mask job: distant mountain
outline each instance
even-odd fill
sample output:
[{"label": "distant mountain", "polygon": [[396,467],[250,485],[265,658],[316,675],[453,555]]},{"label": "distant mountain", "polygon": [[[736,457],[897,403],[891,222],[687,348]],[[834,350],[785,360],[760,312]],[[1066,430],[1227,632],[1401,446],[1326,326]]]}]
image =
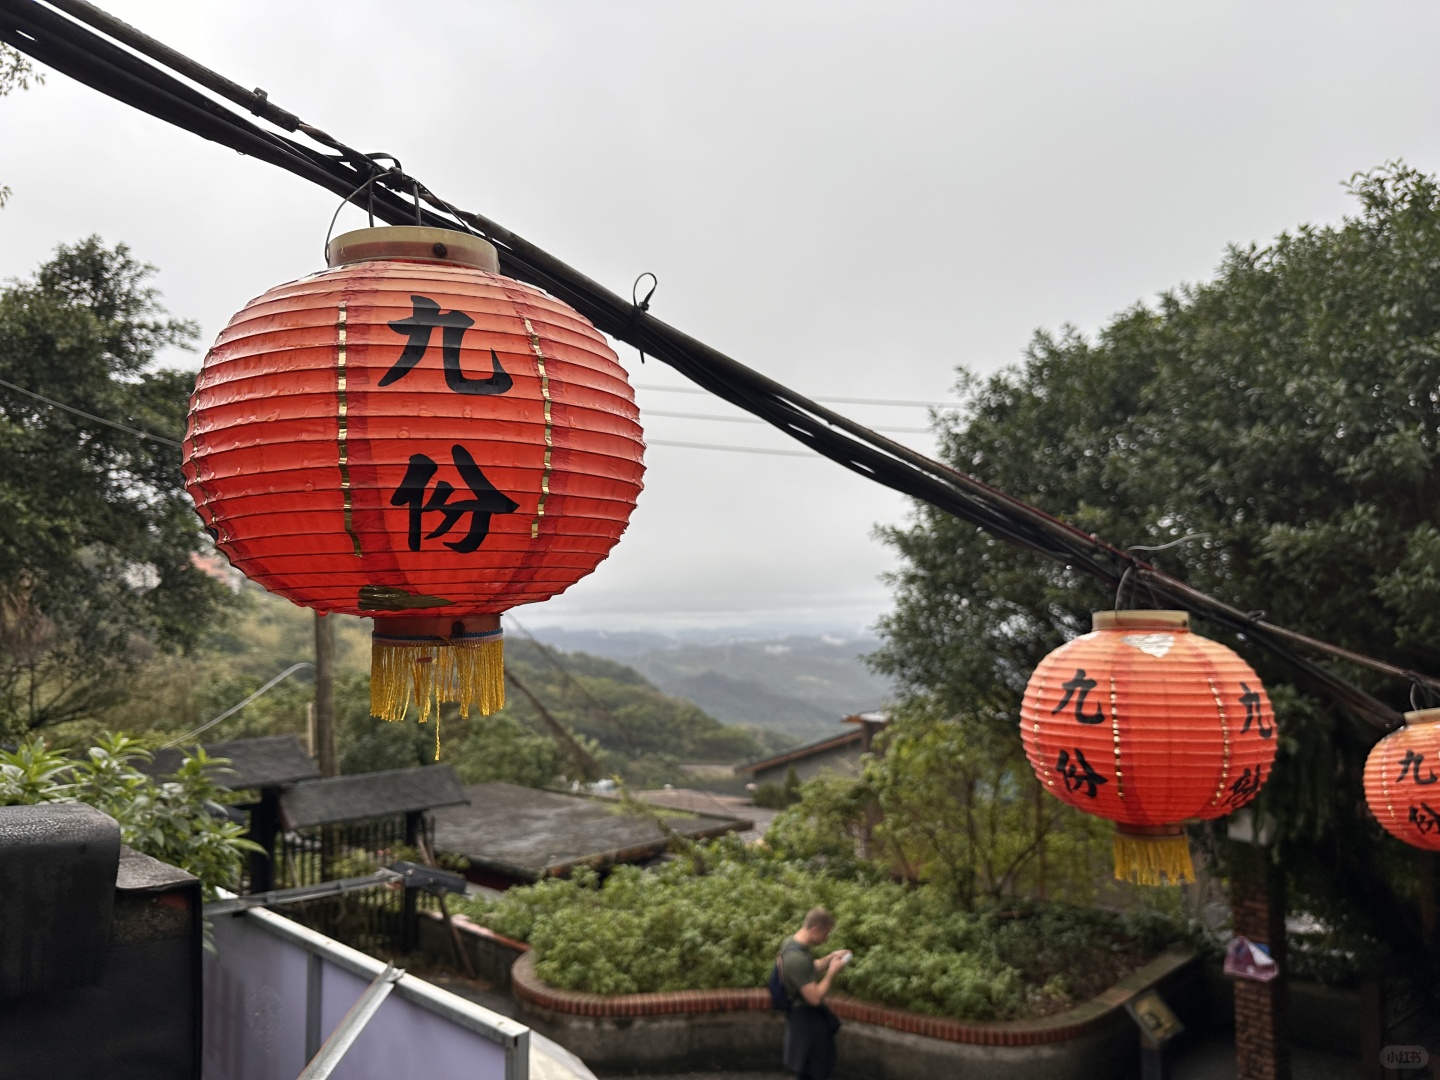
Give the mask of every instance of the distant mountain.
[{"label": "distant mountain", "polygon": [[687,699],[711,715],[722,718],[728,724],[747,724],[787,736],[794,742],[804,742],[836,730],[838,717],[835,712],[774,692],[758,681],[737,679],[712,670],[699,674],[680,677],[668,682],[663,689],[666,693]]},{"label": "distant mountain", "polygon": [[833,731],[844,715],[878,708],[892,696],[889,682],[871,672],[860,657],[878,648],[879,640],[868,636],[723,637],[717,634],[667,635],[638,632],[571,631],[547,629],[536,632],[543,641],[564,649],[622,660],[663,692],[688,699],[724,723],[753,725],[801,742]]}]

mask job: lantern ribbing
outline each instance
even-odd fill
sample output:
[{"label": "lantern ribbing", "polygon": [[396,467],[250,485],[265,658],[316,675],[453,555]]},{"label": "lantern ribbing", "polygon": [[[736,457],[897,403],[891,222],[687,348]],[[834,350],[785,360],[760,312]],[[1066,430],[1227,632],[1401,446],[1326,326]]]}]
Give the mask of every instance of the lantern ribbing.
[{"label": "lantern ribbing", "polygon": [[401,720],[413,703],[423,724],[447,701],[489,715],[505,703],[500,612],[554,596],[594,570],[623,533],[641,487],[643,442],[628,377],[602,336],[573,309],[532,287],[485,269],[485,241],[441,230],[395,227],[347,233],[330,246],[336,266],[267,291],[233,318],[205,358],[192,400],[183,464],[188,488],[218,547],[248,578],[301,606],[373,618],[372,711],[388,720]]},{"label": "lantern ribbing", "polygon": [[1096,612],[1093,630],[1049,653],[1031,676],[1022,701],[1020,728],[1027,758],[1045,790],[1080,810],[1116,822],[1115,877],[1143,884],[1194,880],[1183,824],[1223,816],[1250,802],[1263,784],[1275,755],[1276,732],[1272,708],[1257,675],[1233,651],[1188,631],[1188,616],[1179,611]]}]

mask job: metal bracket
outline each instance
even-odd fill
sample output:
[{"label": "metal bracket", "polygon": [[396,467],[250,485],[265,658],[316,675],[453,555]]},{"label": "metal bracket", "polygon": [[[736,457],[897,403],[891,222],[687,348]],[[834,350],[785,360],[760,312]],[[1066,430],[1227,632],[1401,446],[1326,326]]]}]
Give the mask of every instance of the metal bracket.
[{"label": "metal bracket", "polygon": [[219,900],[204,905],[203,914],[207,919],[252,908],[286,904],[344,894],[361,889],[391,884],[403,880],[403,875],[388,869],[380,869],[370,875],[326,882],[318,884],[237,896]]},{"label": "metal bracket", "polygon": [[405,971],[390,963],[369,985],[299,1076],[298,1080],[326,1080],[388,996],[398,981],[405,976]]}]

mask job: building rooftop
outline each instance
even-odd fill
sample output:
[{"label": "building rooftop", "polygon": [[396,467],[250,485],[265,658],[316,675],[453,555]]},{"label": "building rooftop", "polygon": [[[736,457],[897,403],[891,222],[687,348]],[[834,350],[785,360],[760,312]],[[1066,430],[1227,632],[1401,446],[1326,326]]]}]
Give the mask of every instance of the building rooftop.
[{"label": "building rooftop", "polygon": [[863,745],[866,733],[864,727],[858,724],[853,727],[788,749],[777,754],[736,765],[734,769],[736,774],[751,774],[831,751],[852,744]]},{"label": "building rooftop", "polygon": [[[216,770],[216,779],[225,786],[234,790],[282,786],[320,777],[319,768],[296,736],[286,735],[243,739],[202,744],[204,751],[209,757],[229,759],[229,764]],[[143,771],[157,778],[172,775],[180,766],[184,755],[179,747],[157,751],[152,761],[143,766]]]},{"label": "building rooftop", "polygon": [[286,789],[280,796],[281,817],[286,829],[292,829],[393,816],[464,804],[468,799],[452,769],[446,764],[312,780]]},{"label": "building rooftop", "polygon": [[654,817],[633,811],[618,801],[545,791],[500,782],[466,786],[469,804],[436,811],[435,844],[438,851],[465,856],[474,867],[512,879],[530,881],[558,875],[580,865],[603,866],[649,859],[665,851],[670,840],[656,819],[675,832],[692,839],[709,838],[749,829],[750,820],[657,809]]}]

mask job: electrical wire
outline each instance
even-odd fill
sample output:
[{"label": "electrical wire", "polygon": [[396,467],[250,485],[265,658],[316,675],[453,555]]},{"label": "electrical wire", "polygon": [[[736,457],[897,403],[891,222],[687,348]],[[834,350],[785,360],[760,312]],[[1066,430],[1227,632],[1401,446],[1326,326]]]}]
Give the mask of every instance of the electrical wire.
[{"label": "electrical wire", "polygon": [[646,437],[646,446],[665,446],[682,448],[712,450],[767,455],[796,457],[814,459],[815,455],[804,451],[740,446],[691,442],[648,438]]},{"label": "electrical wire", "polygon": [[0,378],[0,385],[53,406],[101,424],[127,433],[175,447],[182,447],[181,442],[128,426],[82,410],[51,398],[45,395]]},{"label": "electrical wire", "polygon": [[634,739],[633,731],[572,674],[552,649],[538,640],[513,614],[506,616],[512,625],[551,662],[568,682],[584,697],[588,700],[595,710],[628,738]]},{"label": "electrical wire", "polygon": [[[871,405],[893,407],[917,407],[943,409],[958,409],[963,407],[963,403],[956,402],[848,397],[816,396],[810,399],[820,403]],[[707,394],[707,391],[693,387],[681,387],[635,383],[635,389],[657,392],[663,392],[693,394]]]},{"label": "electrical wire", "polygon": [[[1171,604],[1272,653],[1294,669],[1302,681],[1374,725],[1389,730],[1402,722],[1399,712],[1296,650],[1319,652],[1418,685],[1440,689],[1440,680],[1274,625],[1205,594],[1135,557],[967,474],[917,452],[802,395],[664,323],[639,304],[614,293],[493,220],[455,207],[395,168],[381,166],[362,153],[270,104],[264,92],[251,92],[149,38],[82,0],[52,0],[52,4],[289,131],[297,131],[336,152],[328,155],[260,127],[135,55],[34,0],[0,0],[0,39],[33,58],[116,99],[202,137],[278,166],[345,198],[367,185],[376,217],[391,224],[420,224],[481,234],[498,249],[502,273],[539,287],[578,310],[601,330],[662,361],[710,393],[766,421],[807,448],[868,479],[955,516],[1007,542],[1046,557],[1113,588],[1129,572],[1160,603]],[[953,403],[829,397],[844,404],[953,407]]]},{"label": "electrical wire", "polygon": [[304,668],[313,668],[314,664],[307,662],[297,662],[270,680],[253,693],[240,702],[188,732],[163,743],[161,748],[166,749],[191,741],[220,722],[237,713],[266,693],[292,674]]},{"label": "electrical wire", "polygon": [[[652,409],[642,409],[642,417],[660,417],[706,421],[763,425],[765,421],[749,416],[726,416],[718,414],[680,412]],[[933,429],[928,427],[911,427],[875,426],[871,429],[878,432],[909,434],[934,434]]]}]

